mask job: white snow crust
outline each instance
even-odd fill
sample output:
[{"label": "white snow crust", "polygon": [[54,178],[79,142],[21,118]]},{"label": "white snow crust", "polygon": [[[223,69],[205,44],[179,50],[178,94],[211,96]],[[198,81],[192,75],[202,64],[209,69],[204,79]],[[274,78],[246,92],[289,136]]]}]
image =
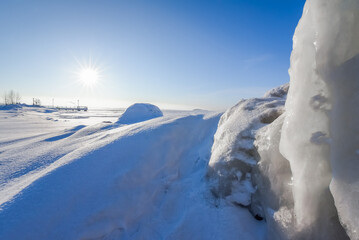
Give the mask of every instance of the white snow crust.
[{"label": "white snow crust", "polygon": [[135,103],[126,109],[126,110],[120,117],[118,121],[118,123],[123,124],[130,124],[140,122],[154,118],[160,117],[164,115],[163,114],[161,110],[156,106],[151,104],[145,103]]}]

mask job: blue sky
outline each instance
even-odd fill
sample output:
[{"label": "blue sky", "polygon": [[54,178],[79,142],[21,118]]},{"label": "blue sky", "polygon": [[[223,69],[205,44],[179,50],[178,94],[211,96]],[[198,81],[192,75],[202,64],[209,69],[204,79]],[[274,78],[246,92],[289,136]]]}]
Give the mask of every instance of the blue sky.
[{"label": "blue sky", "polygon": [[[80,99],[81,103],[92,106],[124,107],[135,102],[151,102],[166,108],[192,108],[225,109],[233,105],[242,98],[260,96],[268,89],[289,81],[288,72],[293,33],[302,13],[304,0],[238,0],[234,1],[204,0],[168,0],[140,1],[136,0],[120,1],[36,1],[2,0],[0,6],[0,91],[12,89],[21,93],[25,102],[34,97],[42,99],[44,104],[50,104],[53,97],[58,104],[63,104]],[[76,74],[81,68],[79,64],[88,64],[90,57],[93,64],[102,71],[100,80],[97,85],[90,88],[78,83]]]}]

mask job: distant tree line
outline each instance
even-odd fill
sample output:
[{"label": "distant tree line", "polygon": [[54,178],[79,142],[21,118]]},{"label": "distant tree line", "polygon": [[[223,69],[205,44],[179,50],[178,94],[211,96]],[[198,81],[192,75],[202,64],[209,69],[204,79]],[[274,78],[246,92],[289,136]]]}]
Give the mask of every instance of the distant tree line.
[{"label": "distant tree line", "polygon": [[41,104],[41,100],[37,98],[33,98],[33,105],[36,106],[40,106]]},{"label": "distant tree line", "polygon": [[8,92],[4,92],[3,97],[3,101],[5,105],[18,104],[20,104],[21,98],[20,94],[19,93],[14,91],[15,90],[11,90]]}]

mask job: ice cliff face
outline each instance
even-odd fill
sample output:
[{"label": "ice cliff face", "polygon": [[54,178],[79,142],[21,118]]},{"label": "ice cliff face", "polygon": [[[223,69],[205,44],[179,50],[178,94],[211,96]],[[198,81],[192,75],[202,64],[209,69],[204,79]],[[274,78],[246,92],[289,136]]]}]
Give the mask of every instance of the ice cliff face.
[{"label": "ice cliff face", "polygon": [[305,6],[302,18],[299,23],[293,39],[293,48],[290,71],[291,85],[286,106],[287,115],[284,122],[280,145],[281,152],[289,160],[293,176],[293,184],[294,208],[297,219],[297,228],[302,229],[313,228],[313,225],[327,228],[336,224],[333,220],[337,210],[341,221],[351,239],[359,239],[359,160],[357,150],[359,146],[358,108],[359,100],[359,2],[355,0],[308,0]]},{"label": "ice cliff face", "polygon": [[358,202],[359,192],[359,166],[357,150],[359,145],[358,131],[359,75],[358,69],[359,65],[358,57],[359,49],[359,2],[355,0],[349,1],[331,0],[309,1],[305,5],[303,16],[298,25],[293,40],[293,50],[291,58],[291,67],[289,72],[291,77],[291,87],[286,105],[287,114],[284,123],[280,146],[281,152],[290,162],[293,178],[294,211],[297,217],[297,228],[306,229],[319,224],[336,224],[328,221],[333,218],[337,209],[342,224],[352,239],[359,239],[359,206]]},{"label": "ice cliff face", "polygon": [[222,116],[212,150],[209,174],[214,195],[250,209],[254,216],[266,218],[269,239],[349,239],[359,239],[359,70],[359,0],[308,0],[293,39],[293,49],[291,57],[290,79],[290,88],[285,106],[285,114],[275,114],[267,121],[262,121],[262,115],[267,115],[268,109],[277,109],[277,113],[284,111],[281,105],[284,92],[279,89],[273,90],[267,94],[264,99],[255,99],[242,101]]}]

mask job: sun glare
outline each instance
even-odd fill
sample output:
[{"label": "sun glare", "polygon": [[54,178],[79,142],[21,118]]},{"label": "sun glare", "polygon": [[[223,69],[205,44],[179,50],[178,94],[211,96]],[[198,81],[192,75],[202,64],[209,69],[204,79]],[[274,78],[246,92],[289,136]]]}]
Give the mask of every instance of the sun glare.
[{"label": "sun glare", "polygon": [[90,68],[83,68],[85,69],[81,69],[79,73],[79,80],[86,86],[92,86],[96,84],[99,79],[99,73],[96,69]]},{"label": "sun glare", "polygon": [[78,83],[87,88],[93,89],[94,87],[100,83],[103,78],[103,68],[101,67],[97,64],[93,62],[91,58],[87,61],[81,62],[76,59],[77,62],[79,66],[78,70],[74,72]]}]

